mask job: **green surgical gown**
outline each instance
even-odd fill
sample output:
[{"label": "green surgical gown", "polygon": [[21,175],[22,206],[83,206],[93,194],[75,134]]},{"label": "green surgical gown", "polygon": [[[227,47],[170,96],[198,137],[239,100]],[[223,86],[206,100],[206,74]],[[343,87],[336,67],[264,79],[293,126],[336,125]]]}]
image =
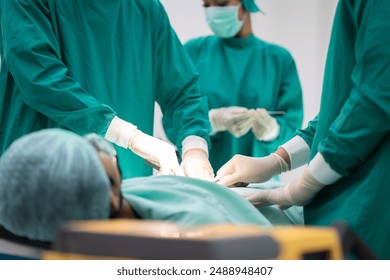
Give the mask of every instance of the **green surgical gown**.
[{"label": "green surgical gown", "polygon": [[227,223],[238,224],[249,224],[271,226],[271,223],[248,201],[228,188],[206,181],[192,178],[175,176],[149,176],[151,177],[135,178],[122,181],[122,192],[123,196],[130,204],[134,210],[142,219],[155,220],[171,221],[184,226],[190,226]]},{"label": "green surgical gown", "polygon": [[346,220],[358,235],[363,238],[381,259],[390,259],[390,106],[390,0],[345,0],[339,2],[336,12],[326,66],[320,112],[307,128],[298,133],[311,147],[312,158],[319,151],[333,169],[344,177],[331,185],[327,186],[318,194],[313,202],[304,208],[304,218],[306,224],[326,226],[337,220]]},{"label": "green surgical gown", "polygon": [[303,116],[302,93],[295,63],[289,52],[283,48],[263,41],[251,35],[244,39],[236,38],[221,39],[215,36],[196,38],[186,43],[185,47],[198,70],[200,75],[201,90],[207,95],[210,109],[233,106],[240,106],[251,109],[262,108],[272,111],[286,111],[285,115],[275,117],[280,125],[280,134],[274,141],[266,142],[258,141],[251,131],[237,139],[227,131],[218,133],[211,138],[210,162],[216,171],[235,154],[241,154],[251,156],[265,156],[276,150],[278,146],[284,143],[294,135],[296,129],[301,128]]},{"label": "green surgical gown", "polygon": [[[164,114],[164,122],[169,139],[181,149],[182,140],[189,135],[197,135],[209,141],[208,135],[210,131],[207,114],[207,99],[199,90],[197,71],[170,25],[168,18],[159,0],[114,0],[110,1],[94,0],[1,0],[0,13],[0,50],[1,62],[0,85],[0,155],[17,138],[30,132],[45,128],[62,127],[81,134],[94,132],[104,136],[111,121],[115,115],[138,126],[140,130],[148,134],[153,134],[154,101],[158,102]],[[118,147],[118,154],[125,178],[152,174],[152,170],[144,161],[129,150]]]}]

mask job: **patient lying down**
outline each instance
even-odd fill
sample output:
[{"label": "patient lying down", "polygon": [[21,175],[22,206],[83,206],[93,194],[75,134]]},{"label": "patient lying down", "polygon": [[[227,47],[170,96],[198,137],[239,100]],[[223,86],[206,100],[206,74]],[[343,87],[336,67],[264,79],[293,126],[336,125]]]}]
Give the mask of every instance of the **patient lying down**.
[{"label": "patient lying down", "polygon": [[246,200],[231,190],[216,184],[191,178],[174,176],[156,176],[122,180],[115,151],[111,145],[96,135],[81,137],[68,131],[57,129],[47,129],[24,136],[13,143],[0,159],[0,225],[15,235],[38,241],[53,241],[59,225],[66,221],[77,220],[120,218],[159,220],[169,220],[182,225],[200,225],[221,223],[252,224],[271,226],[270,221]]}]

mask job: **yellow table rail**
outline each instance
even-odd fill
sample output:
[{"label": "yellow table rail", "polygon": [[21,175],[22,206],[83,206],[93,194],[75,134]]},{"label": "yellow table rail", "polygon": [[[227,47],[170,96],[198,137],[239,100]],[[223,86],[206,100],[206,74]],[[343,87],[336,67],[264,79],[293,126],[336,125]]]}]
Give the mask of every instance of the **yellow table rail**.
[{"label": "yellow table rail", "polygon": [[97,221],[75,222],[65,224],[59,232],[51,250],[43,254],[43,259],[181,259],[185,260],[196,259],[200,260],[213,259],[296,259],[330,259],[335,260],[344,258],[342,247],[337,229],[332,227],[325,228],[315,227],[277,227],[271,228],[249,225],[237,225],[227,224],[190,227],[182,227],[171,223],[163,222],[123,220],[113,220],[109,221]]}]

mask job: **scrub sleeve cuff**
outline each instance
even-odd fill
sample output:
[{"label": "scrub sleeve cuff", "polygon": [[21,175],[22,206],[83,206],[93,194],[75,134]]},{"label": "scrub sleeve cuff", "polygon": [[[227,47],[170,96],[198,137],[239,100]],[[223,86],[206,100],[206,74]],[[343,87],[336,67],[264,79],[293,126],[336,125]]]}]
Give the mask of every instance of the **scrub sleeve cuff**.
[{"label": "scrub sleeve cuff", "polygon": [[182,155],[184,155],[188,150],[195,149],[199,149],[203,150],[206,154],[207,156],[209,155],[208,150],[208,145],[205,139],[202,138],[198,136],[190,135],[192,136],[188,136],[183,140],[182,145]]},{"label": "scrub sleeve cuff", "polygon": [[321,153],[317,153],[315,157],[311,160],[309,164],[308,169],[312,176],[319,182],[325,185],[329,185],[335,182],[341,178],[342,176],[332,169],[330,166],[325,160]]},{"label": "scrub sleeve cuff", "polygon": [[311,153],[309,145],[304,141],[302,137],[298,136],[296,136],[284,144],[280,146],[282,148],[287,152],[290,158],[290,162],[291,166],[290,169],[292,170],[308,163],[310,158],[310,153]]},{"label": "scrub sleeve cuff", "polygon": [[105,139],[120,146],[120,147],[127,148],[129,147],[129,143],[135,134],[137,130],[137,127],[132,124],[121,119],[116,116],[115,116],[111,122],[105,135]]}]

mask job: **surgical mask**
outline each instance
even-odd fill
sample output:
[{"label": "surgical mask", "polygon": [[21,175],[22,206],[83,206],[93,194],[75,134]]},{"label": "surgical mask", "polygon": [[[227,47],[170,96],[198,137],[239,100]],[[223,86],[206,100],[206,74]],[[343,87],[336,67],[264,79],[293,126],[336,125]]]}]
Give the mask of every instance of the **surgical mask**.
[{"label": "surgical mask", "polygon": [[205,9],[206,15],[206,19],[209,26],[216,36],[223,38],[227,38],[234,37],[240,30],[244,24],[244,20],[239,20],[239,10],[241,5],[236,6],[218,7],[209,7]]}]

